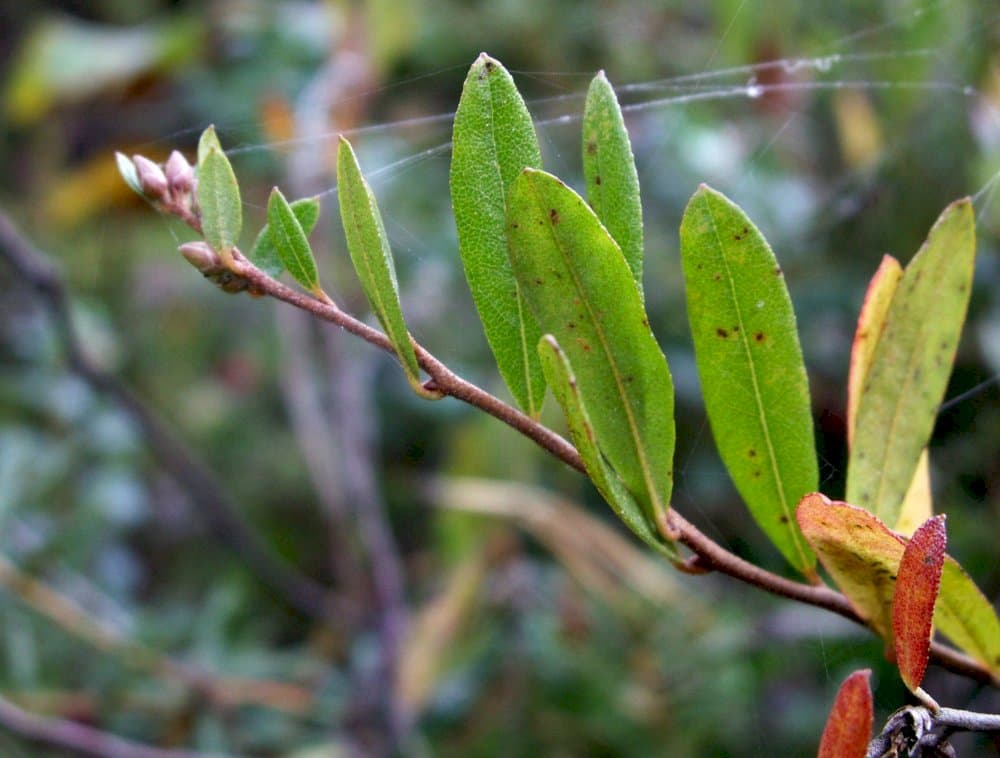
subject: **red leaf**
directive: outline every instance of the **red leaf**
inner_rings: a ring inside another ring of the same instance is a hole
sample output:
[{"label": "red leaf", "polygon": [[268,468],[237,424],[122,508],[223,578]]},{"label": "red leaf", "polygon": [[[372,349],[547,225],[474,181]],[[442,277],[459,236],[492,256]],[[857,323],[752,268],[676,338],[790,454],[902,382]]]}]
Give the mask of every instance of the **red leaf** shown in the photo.
[{"label": "red leaf", "polygon": [[908,688],[914,692],[920,687],[927,665],[932,632],[932,621],[942,575],[946,544],[945,515],[939,515],[925,522],[914,534],[906,546],[899,567],[893,604],[892,622],[895,652],[902,679]]},{"label": "red leaf", "polygon": [[864,669],[853,673],[843,682],[838,692],[820,742],[818,758],[865,758],[871,734],[873,721],[873,708],[872,695],[869,682],[871,674],[871,669]]}]

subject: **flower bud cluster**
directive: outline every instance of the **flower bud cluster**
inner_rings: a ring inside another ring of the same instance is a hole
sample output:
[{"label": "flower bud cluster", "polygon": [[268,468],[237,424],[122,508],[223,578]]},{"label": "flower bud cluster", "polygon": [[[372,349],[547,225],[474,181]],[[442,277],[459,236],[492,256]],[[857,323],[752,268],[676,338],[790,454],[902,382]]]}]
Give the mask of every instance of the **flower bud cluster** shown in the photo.
[{"label": "flower bud cluster", "polygon": [[133,155],[132,160],[141,188],[147,199],[162,206],[164,210],[182,214],[191,212],[194,206],[194,194],[196,186],[195,170],[179,151],[174,150],[162,167],[158,164],[141,155]]}]

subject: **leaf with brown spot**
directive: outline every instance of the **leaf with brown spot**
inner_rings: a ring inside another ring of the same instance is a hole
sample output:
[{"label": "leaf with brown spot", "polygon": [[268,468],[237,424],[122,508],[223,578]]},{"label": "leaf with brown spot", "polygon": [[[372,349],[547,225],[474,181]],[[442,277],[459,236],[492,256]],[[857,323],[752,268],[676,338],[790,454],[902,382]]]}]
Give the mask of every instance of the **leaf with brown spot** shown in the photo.
[{"label": "leaf with brown spot", "polygon": [[847,499],[868,509],[887,523],[894,524],[899,520],[902,503],[932,431],[938,408],[944,394],[967,310],[975,260],[975,220],[971,201],[967,197],[948,206],[931,229],[926,241],[907,266],[895,291],[858,398],[853,441],[848,465]]},{"label": "leaf with brown spot", "polygon": [[[599,448],[631,494],[641,503],[648,518],[664,526],[672,492],[675,433],[673,413],[673,386],[667,362],[647,324],[639,291],[618,245],[583,198],[551,174],[528,168],[513,183],[508,198],[508,232],[510,260],[526,300],[542,329],[555,336],[573,368],[580,394],[592,421]],[[550,209],[557,208],[560,221],[554,224]]]},{"label": "leaf with brown spot", "polygon": [[934,610],[940,587],[947,540],[944,514],[927,521],[917,529],[904,550],[897,577],[892,619],[894,645],[897,664],[904,682],[913,693],[920,687],[928,663]]},{"label": "leaf with brown spot", "polygon": [[864,758],[871,735],[874,717],[873,710],[873,699],[870,685],[871,669],[863,669],[848,676],[839,689],[822,735],[817,758]]},{"label": "leaf with brown spot", "polygon": [[[702,185],[689,202],[681,226],[681,250],[688,313],[704,400],[716,445],[730,475],[756,522],[789,562],[806,577],[815,577],[815,558],[792,516],[800,497],[818,487],[818,469],[808,386],[792,303],[783,278],[774,276],[776,258],[762,235],[739,207],[711,188]],[[751,447],[760,454],[751,461],[745,453]],[[724,338],[722,325],[731,325]]]},{"label": "leaf with brown spot", "polygon": [[583,164],[587,190],[587,200],[599,219],[619,246],[642,294],[643,241],[642,212],[638,178],[629,138],[615,92],[602,70],[593,79],[588,90],[583,117]]}]

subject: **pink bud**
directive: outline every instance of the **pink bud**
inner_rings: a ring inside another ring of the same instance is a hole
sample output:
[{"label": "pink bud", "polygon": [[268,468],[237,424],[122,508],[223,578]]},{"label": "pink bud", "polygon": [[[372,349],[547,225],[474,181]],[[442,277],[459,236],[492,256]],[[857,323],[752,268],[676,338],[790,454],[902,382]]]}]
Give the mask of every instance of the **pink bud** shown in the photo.
[{"label": "pink bud", "polygon": [[167,179],[162,169],[154,162],[140,155],[134,155],[133,160],[140,184],[147,198],[155,200],[163,198],[167,190]]},{"label": "pink bud", "polygon": [[218,273],[222,270],[221,262],[216,252],[206,243],[202,241],[194,241],[180,245],[178,249],[182,254],[198,271],[207,276]]},{"label": "pink bud", "polygon": [[180,151],[173,150],[164,166],[164,172],[171,191],[177,196],[189,195],[192,191],[194,186],[194,170]]}]

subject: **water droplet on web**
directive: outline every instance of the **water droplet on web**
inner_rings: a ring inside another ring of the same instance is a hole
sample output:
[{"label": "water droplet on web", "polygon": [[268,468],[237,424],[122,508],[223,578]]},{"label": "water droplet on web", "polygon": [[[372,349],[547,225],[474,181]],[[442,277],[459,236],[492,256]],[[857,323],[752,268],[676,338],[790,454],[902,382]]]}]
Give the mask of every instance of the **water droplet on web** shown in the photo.
[{"label": "water droplet on web", "polygon": [[826,57],[815,59],[815,68],[820,72],[829,72],[832,67],[835,63],[839,62],[840,57],[837,53]]},{"label": "water droplet on web", "polygon": [[756,77],[751,77],[748,81],[746,86],[745,93],[748,98],[753,99],[759,98],[762,93],[762,88],[757,82]]}]

